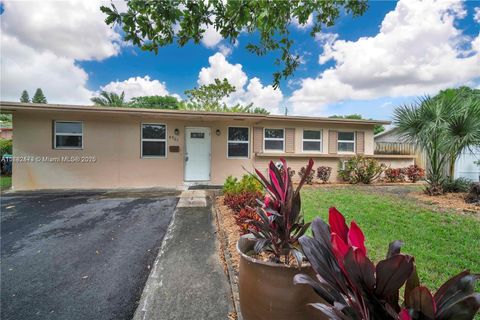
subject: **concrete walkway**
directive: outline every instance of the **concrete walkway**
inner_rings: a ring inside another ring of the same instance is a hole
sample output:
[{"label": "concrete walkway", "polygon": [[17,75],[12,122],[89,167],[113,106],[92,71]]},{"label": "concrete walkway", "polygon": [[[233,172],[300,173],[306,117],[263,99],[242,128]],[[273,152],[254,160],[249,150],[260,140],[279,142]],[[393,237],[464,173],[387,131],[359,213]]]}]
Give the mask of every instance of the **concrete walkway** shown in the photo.
[{"label": "concrete walkway", "polygon": [[216,236],[211,202],[206,197],[205,191],[192,193],[191,191],[184,191],[181,196],[165,238],[147,282],[137,309],[134,316],[133,320],[148,319],[227,319],[229,314],[233,309],[230,286],[217,253],[218,243]]}]

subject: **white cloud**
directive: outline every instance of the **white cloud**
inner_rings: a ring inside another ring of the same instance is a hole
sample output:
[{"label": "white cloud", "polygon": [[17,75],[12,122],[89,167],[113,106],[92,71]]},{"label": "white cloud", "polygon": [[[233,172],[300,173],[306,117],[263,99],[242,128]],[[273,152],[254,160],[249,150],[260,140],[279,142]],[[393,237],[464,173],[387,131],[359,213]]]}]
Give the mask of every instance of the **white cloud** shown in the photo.
[{"label": "white cloud", "polygon": [[[122,81],[113,81],[104,86],[101,87],[102,90],[109,92],[114,92],[118,94],[125,93],[126,100],[129,100],[134,97],[141,96],[159,95],[160,96],[171,95],[167,89],[165,82],[161,82],[158,80],[152,80],[148,75],[143,77],[132,77],[126,80]],[[173,94],[178,98],[180,96]]]},{"label": "white cloud", "polygon": [[325,105],[350,99],[371,99],[389,96],[393,97],[432,94],[443,88],[464,83],[480,76],[480,35],[474,39],[466,37],[455,27],[454,20],[463,18],[466,13],[460,1],[414,1],[402,0],[397,3],[396,8],[385,16],[380,31],[376,36],[359,38],[356,42],[324,37],[324,52],[319,58],[320,64],[334,59],[335,66],[322,72],[317,78],[303,78],[301,88],[293,92],[290,102],[294,105],[294,112],[303,114],[323,112]]},{"label": "white cloud", "polygon": [[[72,103],[83,104],[90,103],[89,99],[94,93],[87,89],[88,74],[75,63],[80,60],[101,60],[118,54],[121,46],[120,35],[104,23],[105,16],[98,10],[101,4],[109,4],[109,1],[3,1],[4,11],[1,18],[1,75],[1,100],[18,100],[22,90],[27,89],[31,95],[38,86],[42,88],[49,102],[54,103]],[[121,7],[122,3],[114,2]]]},{"label": "white cloud", "polygon": [[226,45],[222,44],[218,45],[218,50],[226,57],[227,57],[231,54],[233,50],[231,46]]},{"label": "white cloud", "polygon": [[480,7],[476,7],[475,9],[474,7],[474,17],[473,15],[474,20],[478,23],[480,23]]},{"label": "white cloud", "polygon": [[49,51],[40,52],[22,43],[17,39],[9,35],[3,34],[1,38],[1,43],[2,47],[1,52],[2,59],[1,64],[1,73],[2,77],[1,86],[1,101],[18,101],[21,93],[25,88],[30,94],[31,98],[36,88],[41,87],[49,103],[57,103],[88,104],[92,93],[86,87],[88,76],[84,70],[76,65],[72,59],[57,56],[53,53]]},{"label": "white cloud", "polygon": [[59,56],[79,60],[100,60],[118,54],[120,47],[120,35],[104,23],[105,16],[98,8],[103,4],[109,5],[109,1],[28,1],[4,2],[4,13],[1,20],[1,28],[3,32],[18,39],[22,43],[28,44],[32,48],[40,52],[49,51]]},{"label": "white cloud", "polygon": [[215,29],[215,27],[210,25],[206,28],[201,41],[205,46],[209,48],[213,48],[218,45],[223,38],[221,34]]},{"label": "white cloud", "polygon": [[303,30],[307,29],[313,26],[313,16],[314,15],[310,14],[306,21],[302,24],[301,25],[297,17],[295,17],[292,21],[293,26],[298,29]]},{"label": "white cloud", "polygon": [[246,84],[248,79],[247,76],[242,69],[242,64],[230,64],[222,53],[218,52],[213,55],[209,57],[209,67],[203,67],[200,72],[197,83],[200,85],[204,85],[208,84],[213,83],[216,78],[221,79],[225,78],[238,90],[242,89]]},{"label": "white cloud", "polygon": [[209,58],[209,66],[201,69],[198,79],[198,85],[205,85],[213,83],[215,79],[226,79],[236,88],[236,92],[232,94],[226,102],[228,105],[253,103],[256,107],[262,107],[267,109],[273,113],[278,113],[280,109],[280,105],[283,100],[283,95],[280,89],[275,89],[270,85],[264,86],[259,79],[255,77],[249,80],[246,74],[243,70],[241,64],[230,64],[222,53],[218,52]]}]

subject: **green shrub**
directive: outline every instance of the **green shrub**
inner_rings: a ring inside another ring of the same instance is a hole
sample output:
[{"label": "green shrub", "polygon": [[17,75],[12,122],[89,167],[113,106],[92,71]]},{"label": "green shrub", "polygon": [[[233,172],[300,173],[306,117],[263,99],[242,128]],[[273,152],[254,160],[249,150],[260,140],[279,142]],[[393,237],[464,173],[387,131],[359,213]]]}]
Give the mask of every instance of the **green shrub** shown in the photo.
[{"label": "green shrub", "polygon": [[248,192],[254,193],[263,192],[263,187],[259,182],[254,176],[245,174],[240,180],[232,176],[228,176],[223,186],[223,190],[224,194],[237,194],[241,193]]},{"label": "green shrub", "polygon": [[442,185],[443,189],[444,192],[453,193],[464,192],[468,192],[469,189],[472,183],[472,181],[468,179],[464,178],[459,178],[455,179],[449,178],[444,181]]},{"label": "green shrub", "polygon": [[0,158],[3,157],[4,154],[12,154],[12,140],[6,139],[0,139]]},{"label": "green shrub", "polygon": [[369,184],[373,181],[379,177],[386,168],[386,165],[377,161],[376,159],[363,156],[359,155],[353,157],[344,162],[344,166],[342,169],[342,162],[340,162],[340,166],[338,174],[341,179],[352,184],[360,183]]}]

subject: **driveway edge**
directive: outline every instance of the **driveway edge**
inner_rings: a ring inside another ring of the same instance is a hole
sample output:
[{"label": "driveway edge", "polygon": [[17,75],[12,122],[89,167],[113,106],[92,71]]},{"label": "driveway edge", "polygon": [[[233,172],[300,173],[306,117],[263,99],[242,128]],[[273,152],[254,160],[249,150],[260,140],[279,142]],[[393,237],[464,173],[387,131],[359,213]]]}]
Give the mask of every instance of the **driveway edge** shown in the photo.
[{"label": "driveway edge", "polygon": [[163,255],[168,242],[172,238],[173,232],[175,229],[175,221],[178,211],[177,206],[174,211],[166,232],[164,236],[158,253],[153,265],[153,267],[148,277],[146,282],[140,299],[136,310],[132,319],[135,320],[144,320],[148,309],[149,304],[156,290],[160,285],[158,280],[160,274],[157,269],[161,258]]},{"label": "driveway edge", "polygon": [[220,246],[220,250],[223,256],[226,266],[226,272],[228,277],[231,290],[232,297],[234,310],[237,316],[237,320],[243,320],[240,307],[239,295],[239,291],[237,281],[233,267],[230,255],[226,249],[225,249],[228,245],[228,238],[223,230],[219,229],[219,215],[217,206],[215,204],[215,199],[218,193],[212,196],[212,203],[213,209],[215,213],[215,221],[217,230],[219,237]]}]

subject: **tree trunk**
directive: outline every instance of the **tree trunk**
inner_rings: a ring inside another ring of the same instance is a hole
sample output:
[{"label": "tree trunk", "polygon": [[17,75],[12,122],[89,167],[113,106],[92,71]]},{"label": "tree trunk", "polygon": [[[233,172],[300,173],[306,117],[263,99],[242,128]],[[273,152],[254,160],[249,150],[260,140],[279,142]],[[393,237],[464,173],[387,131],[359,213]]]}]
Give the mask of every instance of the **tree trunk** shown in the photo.
[{"label": "tree trunk", "polygon": [[453,181],[454,177],[455,167],[456,157],[452,157],[454,156],[450,157],[449,164],[449,176]]}]

